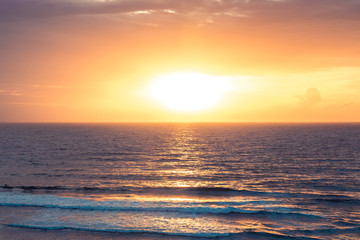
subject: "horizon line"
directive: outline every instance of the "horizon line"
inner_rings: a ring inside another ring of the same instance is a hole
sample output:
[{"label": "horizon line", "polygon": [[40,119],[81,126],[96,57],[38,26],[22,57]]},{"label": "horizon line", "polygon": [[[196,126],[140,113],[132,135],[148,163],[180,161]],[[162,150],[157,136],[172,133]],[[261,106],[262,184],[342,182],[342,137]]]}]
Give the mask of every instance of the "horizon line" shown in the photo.
[{"label": "horizon line", "polygon": [[210,123],[217,124],[360,124],[360,121],[131,121],[117,122],[113,121],[105,122],[89,122],[77,121],[71,122],[73,121],[55,122],[50,122],[34,121],[34,122],[8,121],[0,122],[0,124],[198,124],[212,124]]}]

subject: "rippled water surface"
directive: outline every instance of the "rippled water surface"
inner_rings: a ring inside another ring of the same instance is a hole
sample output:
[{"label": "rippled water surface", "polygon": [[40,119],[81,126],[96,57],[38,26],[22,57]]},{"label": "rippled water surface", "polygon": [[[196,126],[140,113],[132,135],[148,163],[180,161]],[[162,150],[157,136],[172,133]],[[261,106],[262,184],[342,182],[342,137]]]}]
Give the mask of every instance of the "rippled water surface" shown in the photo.
[{"label": "rippled water surface", "polygon": [[359,239],[360,232],[360,124],[216,124],[0,124],[0,238],[23,239],[24,234],[35,239],[98,239],[191,239],[220,237],[226,239]]}]

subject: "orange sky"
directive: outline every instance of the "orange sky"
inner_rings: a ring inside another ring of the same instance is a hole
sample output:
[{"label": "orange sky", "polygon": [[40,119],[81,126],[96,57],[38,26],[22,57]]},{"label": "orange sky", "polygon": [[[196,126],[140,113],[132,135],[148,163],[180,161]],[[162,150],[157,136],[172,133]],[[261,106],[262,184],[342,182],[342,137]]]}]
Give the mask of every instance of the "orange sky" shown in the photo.
[{"label": "orange sky", "polygon": [[[360,2],[355,0],[271,0],[224,1],[201,0],[151,0],[147,1],[133,0],[67,0],[35,0],[30,2],[21,0],[2,0],[0,11],[0,122],[116,122],[179,121],[314,122],[360,121],[360,13]],[[151,97],[148,91],[157,76],[174,72],[194,72],[230,80],[232,87],[217,105],[206,110],[191,112],[180,112],[168,108]]]}]

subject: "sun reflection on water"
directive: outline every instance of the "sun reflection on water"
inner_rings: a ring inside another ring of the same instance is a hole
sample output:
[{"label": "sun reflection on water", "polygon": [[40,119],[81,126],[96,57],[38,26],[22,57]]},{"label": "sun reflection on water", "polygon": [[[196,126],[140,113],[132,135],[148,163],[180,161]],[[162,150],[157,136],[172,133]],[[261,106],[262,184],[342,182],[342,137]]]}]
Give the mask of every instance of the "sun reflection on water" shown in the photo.
[{"label": "sun reflection on water", "polygon": [[[161,165],[158,173],[162,175],[165,184],[169,187],[198,187],[202,185],[202,183],[198,182],[199,176],[207,175],[207,171],[203,169],[205,159],[201,158],[204,153],[203,151],[204,147],[200,147],[205,144],[201,142],[194,129],[188,124],[178,124],[172,131],[170,135],[163,145],[163,153]],[[182,180],[181,178],[185,178],[187,180]]]}]

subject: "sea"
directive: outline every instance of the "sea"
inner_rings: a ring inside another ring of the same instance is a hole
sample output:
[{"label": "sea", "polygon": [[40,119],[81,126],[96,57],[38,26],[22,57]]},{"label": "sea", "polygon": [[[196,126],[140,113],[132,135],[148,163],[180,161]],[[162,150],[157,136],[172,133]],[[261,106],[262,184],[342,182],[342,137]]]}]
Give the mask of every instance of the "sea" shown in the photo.
[{"label": "sea", "polygon": [[201,239],[322,239],[360,239],[360,123],[308,123],[304,124],[254,123],[133,123],[111,124],[11,124],[1,123],[0,128],[0,240],[84,239],[88,240],[131,239],[174,239],[178,240]]}]

